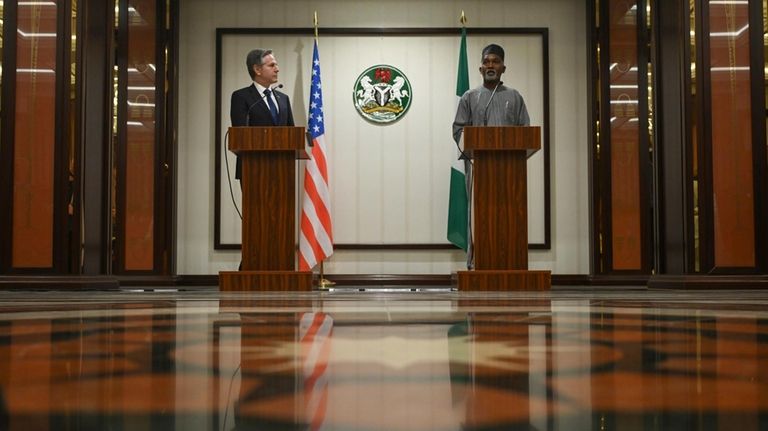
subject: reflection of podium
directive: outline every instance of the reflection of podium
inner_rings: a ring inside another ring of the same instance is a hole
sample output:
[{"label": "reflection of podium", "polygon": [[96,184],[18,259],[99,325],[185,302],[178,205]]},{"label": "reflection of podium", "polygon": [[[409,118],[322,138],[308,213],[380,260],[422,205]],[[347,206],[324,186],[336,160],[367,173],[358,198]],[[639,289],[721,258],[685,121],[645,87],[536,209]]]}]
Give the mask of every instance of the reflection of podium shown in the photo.
[{"label": "reflection of podium", "polygon": [[473,204],[475,270],[457,272],[459,290],[548,290],[551,285],[551,271],[528,271],[527,198],[527,158],[541,147],[541,131],[539,127],[508,127],[464,127],[464,152],[474,160],[473,169],[474,183]]},{"label": "reflection of podium", "polygon": [[242,161],[242,271],[220,271],[220,290],[225,291],[274,290],[287,291],[311,291],[312,272],[295,272],[296,207],[295,202],[296,178],[296,158],[305,158],[305,129],[301,127],[230,127],[229,132],[229,149],[239,155]]}]

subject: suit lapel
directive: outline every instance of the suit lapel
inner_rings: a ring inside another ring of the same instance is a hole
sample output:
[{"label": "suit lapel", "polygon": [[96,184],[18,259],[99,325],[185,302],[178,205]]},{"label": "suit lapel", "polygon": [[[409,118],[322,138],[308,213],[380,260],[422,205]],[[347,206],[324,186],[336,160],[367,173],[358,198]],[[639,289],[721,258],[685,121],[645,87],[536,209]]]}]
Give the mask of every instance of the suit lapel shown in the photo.
[{"label": "suit lapel", "polygon": [[272,116],[268,106],[265,99],[262,94],[259,93],[254,83],[250,87],[250,94],[252,95],[253,99],[252,103],[256,104],[253,109],[258,113],[257,117],[262,118],[273,123]]},{"label": "suit lapel", "polygon": [[279,120],[277,125],[286,125],[286,115],[287,109],[285,105],[284,98],[281,93],[275,92],[274,94],[277,101],[278,111],[278,120]]}]

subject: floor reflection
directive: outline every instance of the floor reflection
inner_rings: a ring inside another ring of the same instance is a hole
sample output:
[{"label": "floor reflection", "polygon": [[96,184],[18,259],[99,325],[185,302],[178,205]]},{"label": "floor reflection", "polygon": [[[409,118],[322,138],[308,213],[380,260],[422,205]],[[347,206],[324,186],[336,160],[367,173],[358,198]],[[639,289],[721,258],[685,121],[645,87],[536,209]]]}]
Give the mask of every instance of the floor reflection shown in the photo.
[{"label": "floor reflection", "polygon": [[0,293],[0,429],[21,430],[101,429],[201,430],[573,430],[768,429],[768,292],[698,292],[691,294],[640,291],[556,292],[546,293],[404,293],[220,294],[216,292],[162,293]]}]

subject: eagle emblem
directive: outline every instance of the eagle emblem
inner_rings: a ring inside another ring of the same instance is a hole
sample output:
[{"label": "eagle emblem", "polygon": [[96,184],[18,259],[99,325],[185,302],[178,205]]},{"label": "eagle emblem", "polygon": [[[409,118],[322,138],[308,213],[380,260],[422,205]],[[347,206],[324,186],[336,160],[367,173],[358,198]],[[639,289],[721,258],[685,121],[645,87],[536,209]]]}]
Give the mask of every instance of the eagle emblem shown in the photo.
[{"label": "eagle emblem", "polygon": [[410,83],[405,75],[397,68],[387,65],[378,65],[367,68],[356,80],[353,92],[353,102],[358,113],[366,119],[376,123],[389,123],[397,120],[405,114],[410,106],[412,94]]}]

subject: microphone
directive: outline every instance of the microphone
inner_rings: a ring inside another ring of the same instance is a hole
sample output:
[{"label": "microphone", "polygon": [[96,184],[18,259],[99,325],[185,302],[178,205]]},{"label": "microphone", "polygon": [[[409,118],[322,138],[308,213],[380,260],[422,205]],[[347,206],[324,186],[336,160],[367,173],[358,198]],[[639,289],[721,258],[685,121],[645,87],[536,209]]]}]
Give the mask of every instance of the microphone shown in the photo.
[{"label": "microphone", "polygon": [[[266,98],[265,94],[261,93],[259,99],[251,104],[248,108],[246,115],[246,122],[245,126],[249,126],[249,124],[250,114],[253,107],[258,103]],[[278,84],[273,87],[269,87],[270,92],[274,91],[274,89],[283,88],[283,84],[281,83],[279,84]]]},{"label": "microphone", "polygon": [[488,112],[489,106],[498,88],[504,82],[500,81],[499,82],[495,87],[484,109],[483,120],[483,125],[487,127],[488,119]]}]

